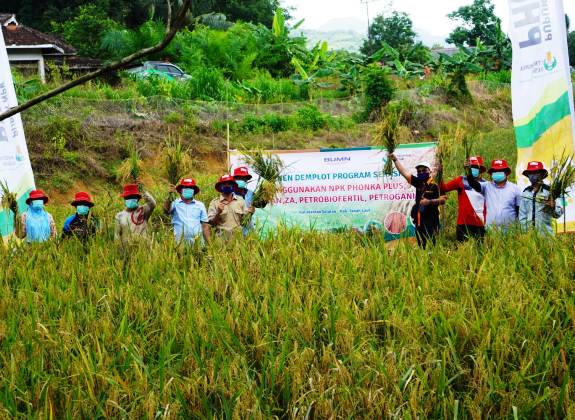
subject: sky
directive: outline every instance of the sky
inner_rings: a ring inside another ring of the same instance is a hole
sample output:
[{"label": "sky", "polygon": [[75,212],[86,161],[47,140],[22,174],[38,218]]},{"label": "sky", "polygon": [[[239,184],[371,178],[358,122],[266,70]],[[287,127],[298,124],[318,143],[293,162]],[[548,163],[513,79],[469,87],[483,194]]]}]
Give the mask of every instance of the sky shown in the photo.
[{"label": "sky", "polygon": [[[435,37],[445,38],[456,25],[448,19],[446,15],[461,6],[472,3],[473,0],[368,0],[371,19],[379,13],[392,9],[405,12],[409,14],[416,30],[425,33],[428,38]],[[340,30],[350,26],[357,30],[363,26],[366,33],[367,29],[366,5],[360,0],[282,0],[283,6],[295,8],[291,13],[296,20],[306,18],[303,28],[312,29],[322,29],[322,26],[331,21],[330,30],[335,26]],[[503,20],[503,29],[506,30],[508,23],[508,0],[492,0],[496,7],[496,14]],[[572,31],[575,24],[575,0],[563,0],[566,13],[570,15],[572,23]],[[349,21],[340,21],[341,28],[336,20],[350,18],[355,20],[358,25],[348,25]]]}]

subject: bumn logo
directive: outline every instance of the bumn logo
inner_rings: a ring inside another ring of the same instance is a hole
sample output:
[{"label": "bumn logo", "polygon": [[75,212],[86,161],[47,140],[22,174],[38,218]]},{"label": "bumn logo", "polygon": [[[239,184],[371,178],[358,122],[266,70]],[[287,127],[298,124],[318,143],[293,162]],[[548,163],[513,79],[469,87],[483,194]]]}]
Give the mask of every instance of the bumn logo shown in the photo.
[{"label": "bumn logo", "polygon": [[548,71],[552,71],[557,65],[557,60],[550,51],[548,52],[547,53],[546,58],[544,61],[544,68]]}]

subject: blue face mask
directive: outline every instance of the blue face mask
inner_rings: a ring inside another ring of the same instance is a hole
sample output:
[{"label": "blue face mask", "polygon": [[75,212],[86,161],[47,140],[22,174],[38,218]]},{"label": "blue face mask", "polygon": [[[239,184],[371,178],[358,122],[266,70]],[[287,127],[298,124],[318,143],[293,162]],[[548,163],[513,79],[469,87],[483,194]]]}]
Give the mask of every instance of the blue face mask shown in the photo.
[{"label": "blue face mask", "polygon": [[478,178],[480,174],[480,169],[478,168],[471,168],[471,174],[474,178]]},{"label": "blue face mask", "polygon": [[36,210],[40,210],[44,208],[44,201],[40,199],[41,200],[32,200],[31,205],[32,209]]},{"label": "blue face mask", "polygon": [[428,172],[424,172],[426,173],[419,173],[417,174],[417,178],[419,181],[426,182],[430,177],[430,173]]},{"label": "blue face mask", "polygon": [[241,180],[237,180],[236,183],[239,189],[246,189],[247,187],[247,181]]},{"label": "blue face mask", "polygon": [[81,216],[86,216],[88,215],[90,210],[89,206],[83,205],[78,205],[76,208],[77,214]]},{"label": "blue face mask", "polygon": [[226,195],[230,194],[234,192],[234,187],[232,186],[226,185],[221,187],[221,192],[225,195]]},{"label": "blue face mask", "polygon": [[130,199],[126,199],[125,201],[125,207],[132,210],[137,208],[138,206],[138,201],[140,201],[136,198],[132,198]]},{"label": "blue face mask", "polygon": [[492,180],[496,183],[500,183],[506,180],[506,174],[503,172],[493,172],[492,175]]},{"label": "blue face mask", "polygon": [[191,188],[183,188],[181,194],[182,198],[185,200],[189,200],[193,199],[195,191]]}]

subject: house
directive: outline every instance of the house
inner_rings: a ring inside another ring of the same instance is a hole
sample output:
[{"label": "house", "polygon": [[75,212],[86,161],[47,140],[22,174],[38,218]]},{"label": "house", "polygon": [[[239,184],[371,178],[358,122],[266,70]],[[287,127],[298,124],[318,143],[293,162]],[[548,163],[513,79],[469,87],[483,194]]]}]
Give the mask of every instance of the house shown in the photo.
[{"label": "house", "polygon": [[26,69],[34,68],[37,72],[40,79],[45,83],[47,65],[51,63],[57,66],[66,65],[71,71],[80,72],[95,70],[100,66],[100,61],[77,56],[77,52],[73,47],[54,35],[46,34],[21,24],[16,19],[16,15],[8,13],[0,13],[0,23],[8,55],[9,62],[16,67]]}]

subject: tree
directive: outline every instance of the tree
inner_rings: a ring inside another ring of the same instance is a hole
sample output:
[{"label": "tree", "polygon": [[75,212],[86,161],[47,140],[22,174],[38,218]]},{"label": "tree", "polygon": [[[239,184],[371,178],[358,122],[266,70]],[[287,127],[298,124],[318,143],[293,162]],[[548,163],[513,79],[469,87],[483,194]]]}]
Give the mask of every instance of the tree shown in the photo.
[{"label": "tree", "polygon": [[569,59],[572,66],[575,66],[575,30],[568,35]]},{"label": "tree", "polygon": [[460,23],[460,26],[456,27],[446,40],[449,43],[458,46],[475,46],[478,39],[486,45],[493,46],[497,44],[501,25],[501,21],[494,13],[495,7],[490,0],[474,0],[473,4],[461,7],[448,15],[449,18]]},{"label": "tree", "polygon": [[117,28],[118,24],[113,20],[107,17],[102,10],[97,8],[96,5],[87,5],[79,7],[79,14],[64,24],[53,24],[54,31],[61,33],[66,41],[75,47],[80,55],[91,57],[107,58],[104,53],[101,47],[101,38],[111,30]]},{"label": "tree", "polygon": [[378,15],[369,28],[369,40],[364,41],[361,51],[364,55],[370,56],[377,51],[381,49],[384,43],[396,49],[414,45],[416,33],[413,30],[413,23],[406,13],[394,11],[390,16]]}]

